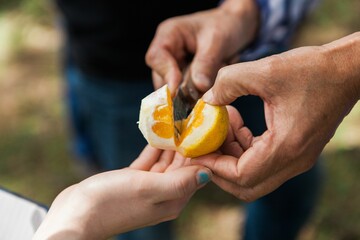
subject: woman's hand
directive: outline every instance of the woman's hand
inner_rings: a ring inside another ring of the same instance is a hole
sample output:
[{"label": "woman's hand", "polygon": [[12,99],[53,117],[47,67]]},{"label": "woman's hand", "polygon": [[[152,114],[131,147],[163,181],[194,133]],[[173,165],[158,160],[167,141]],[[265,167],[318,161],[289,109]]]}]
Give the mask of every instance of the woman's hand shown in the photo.
[{"label": "woman's hand", "polygon": [[100,173],[66,189],[58,195],[52,205],[46,218],[35,235],[34,239],[105,239],[116,234],[174,219],[178,216],[192,195],[200,188],[210,181],[211,173],[207,168],[198,166],[184,166],[185,160],[169,151],[163,151],[147,146],[129,168]]}]

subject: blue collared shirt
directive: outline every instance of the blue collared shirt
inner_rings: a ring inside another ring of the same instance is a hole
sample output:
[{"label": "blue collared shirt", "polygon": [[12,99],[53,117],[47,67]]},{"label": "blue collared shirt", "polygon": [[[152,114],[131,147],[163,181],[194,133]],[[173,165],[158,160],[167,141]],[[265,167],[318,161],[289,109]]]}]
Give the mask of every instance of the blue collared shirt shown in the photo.
[{"label": "blue collared shirt", "polygon": [[242,52],[240,57],[241,61],[250,61],[273,54],[279,53],[288,49],[290,44],[291,39],[296,29],[304,18],[317,4],[319,0],[256,0],[260,11],[260,23],[258,33],[256,37],[249,47]]}]

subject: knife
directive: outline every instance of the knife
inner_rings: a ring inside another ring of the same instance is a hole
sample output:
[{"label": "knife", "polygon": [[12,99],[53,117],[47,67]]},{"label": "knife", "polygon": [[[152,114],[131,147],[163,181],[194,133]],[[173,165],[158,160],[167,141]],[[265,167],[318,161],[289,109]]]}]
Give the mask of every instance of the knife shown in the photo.
[{"label": "knife", "polygon": [[183,81],[180,85],[178,89],[177,93],[173,100],[173,111],[174,119],[175,137],[179,138],[182,131],[182,121],[187,118],[193,108],[200,97],[200,92],[196,88],[191,77],[191,72],[185,69]]}]

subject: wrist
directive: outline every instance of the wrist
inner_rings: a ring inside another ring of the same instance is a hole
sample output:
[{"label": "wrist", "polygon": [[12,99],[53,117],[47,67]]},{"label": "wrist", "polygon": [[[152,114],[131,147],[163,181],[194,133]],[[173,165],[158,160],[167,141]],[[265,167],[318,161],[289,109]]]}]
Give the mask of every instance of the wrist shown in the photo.
[{"label": "wrist", "polygon": [[240,23],[239,26],[240,28],[242,26],[246,32],[241,31],[240,30],[241,34],[240,38],[245,39],[246,44],[250,43],[255,37],[257,33],[259,27],[260,19],[260,12],[255,0],[225,0],[219,8],[220,10],[225,12],[225,14],[233,16],[238,19]]},{"label": "wrist", "polygon": [[[96,217],[93,211],[95,204],[76,184],[66,189],[58,195],[51,206],[50,210],[44,222],[39,229],[39,236],[43,236],[44,238],[59,239],[84,240],[87,239],[105,239],[99,232],[99,226],[95,226]],[[43,239],[42,237],[38,239]]]},{"label": "wrist", "polygon": [[327,44],[323,45],[325,57],[334,67],[335,75],[337,79],[343,79],[344,82],[349,90],[348,94],[356,101],[360,99],[360,60],[358,56],[360,56],[360,31]]},{"label": "wrist", "polygon": [[92,184],[84,181],[77,184],[77,189],[73,193],[73,195],[68,198],[68,205],[70,209],[69,211],[73,210],[73,213],[68,214],[69,218],[64,222],[68,227],[76,230],[76,240],[95,239],[107,239],[109,234],[106,228],[101,222],[101,212],[98,210],[101,209],[101,196],[100,198],[93,192],[97,192],[96,188],[98,188],[97,184]]},{"label": "wrist", "polygon": [[250,18],[251,16],[254,20],[259,21],[255,18],[259,16],[259,10],[255,1],[256,0],[226,0],[221,4],[220,8],[225,11],[241,18],[245,15],[249,15]]}]

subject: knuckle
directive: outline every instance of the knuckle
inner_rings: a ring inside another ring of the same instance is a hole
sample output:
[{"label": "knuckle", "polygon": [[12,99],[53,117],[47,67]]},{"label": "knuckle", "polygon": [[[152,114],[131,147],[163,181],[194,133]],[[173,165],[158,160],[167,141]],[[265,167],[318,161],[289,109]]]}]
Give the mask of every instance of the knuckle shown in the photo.
[{"label": "knuckle", "polygon": [[236,136],[241,146],[244,150],[247,150],[251,145],[251,143],[253,139],[253,135],[249,128],[245,127],[242,127],[236,130]]},{"label": "knuckle", "polygon": [[240,198],[241,200],[247,203],[253,202],[256,198],[252,195],[250,194],[244,194],[243,193],[242,198]]},{"label": "knuckle", "polygon": [[217,76],[217,81],[220,83],[226,82],[227,73],[228,71],[228,67],[223,67],[219,69]]},{"label": "knuckle", "polygon": [[157,47],[153,46],[150,46],[149,50],[146,52],[145,57],[145,61],[147,65],[152,65],[155,60],[157,56],[156,51],[157,53]]},{"label": "knuckle", "polygon": [[174,17],[167,19],[160,23],[157,29],[157,32],[155,33],[164,34],[170,34],[177,30],[177,29],[181,24],[180,20],[179,22],[180,17]]},{"label": "knuckle", "polygon": [[236,184],[240,186],[242,188],[249,188],[253,187],[253,181],[250,175],[246,174],[247,173],[243,173],[237,177]]},{"label": "knuckle", "polygon": [[245,175],[247,174],[242,174],[237,176],[236,181],[234,182],[237,186],[238,187],[230,189],[230,194],[231,194],[237,198],[245,202],[251,202],[257,199],[259,193],[257,189],[258,186],[255,184],[253,178],[249,175],[251,174]]},{"label": "knuckle", "polygon": [[248,193],[249,192],[245,190],[245,191],[240,192],[240,191],[233,195],[237,198],[247,203],[249,203],[255,200],[255,198],[252,194]]},{"label": "knuckle", "polygon": [[278,54],[265,58],[260,71],[259,72],[259,76],[264,80],[269,83],[263,86],[263,90],[266,96],[270,99],[280,94],[287,93],[288,89],[287,90],[287,86],[285,79],[291,69],[288,65],[283,65],[286,61],[285,57],[281,54]]},{"label": "knuckle", "polygon": [[265,66],[264,70],[265,68],[266,75],[271,76],[273,76],[278,70],[280,63],[281,65],[282,59],[280,56],[281,55],[273,55],[264,59],[265,63],[264,66]]},{"label": "knuckle", "polygon": [[197,63],[201,63],[203,65],[209,67],[207,66],[217,67],[219,64],[218,59],[213,56],[209,55],[198,55],[196,61]]},{"label": "knuckle", "polygon": [[164,29],[168,29],[174,26],[176,21],[175,22],[174,18],[169,18],[163,21],[159,24],[158,28],[160,31]]}]

